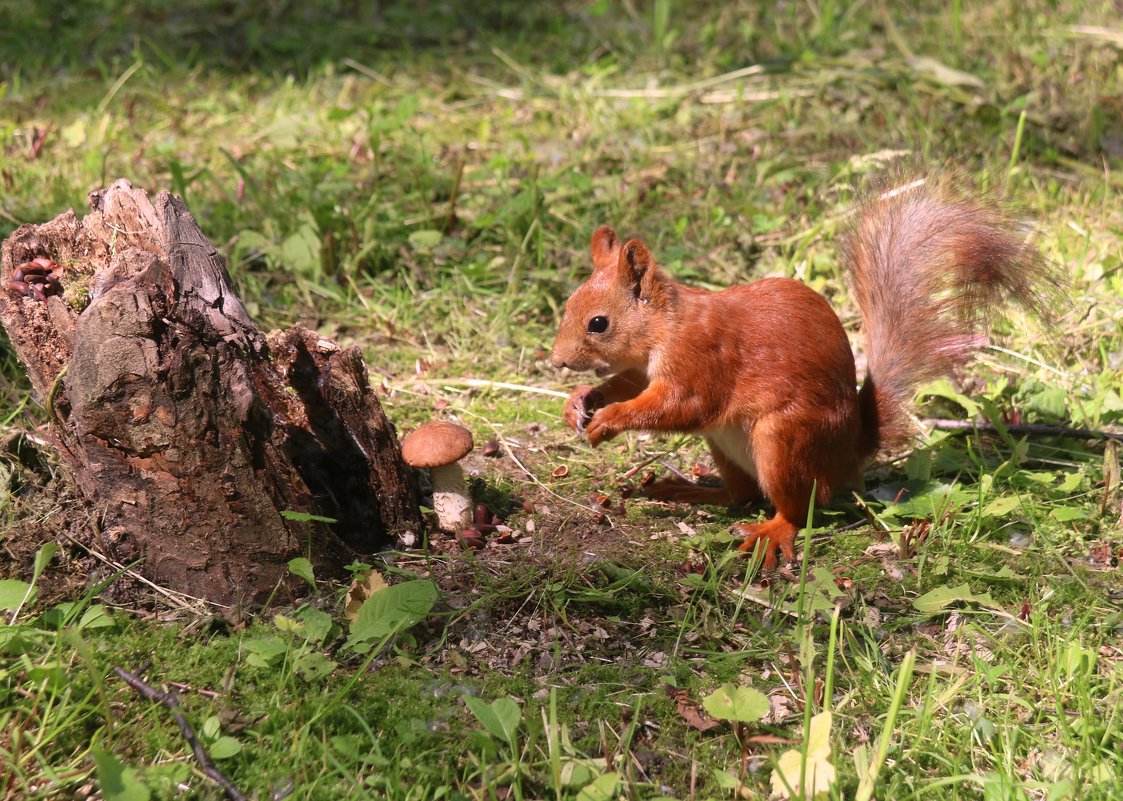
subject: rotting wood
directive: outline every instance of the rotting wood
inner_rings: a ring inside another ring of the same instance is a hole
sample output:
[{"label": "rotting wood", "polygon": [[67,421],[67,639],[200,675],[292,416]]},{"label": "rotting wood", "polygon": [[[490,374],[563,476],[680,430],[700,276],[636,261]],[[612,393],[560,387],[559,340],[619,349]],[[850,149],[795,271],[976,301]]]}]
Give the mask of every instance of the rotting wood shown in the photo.
[{"label": "rotting wood", "polygon": [[[299,589],[286,567],[289,559],[308,554],[320,575],[336,574],[357,555],[368,554],[387,543],[391,535],[420,525],[417,499],[392,428],[372,391],[361,355],[301,327],[261,334],[235,293],[223,261],[180,200],[162,191],[153,197],[122,180],[89,196],[92,212],[79,220],[72,210],[43,225],[23,225],[3,244],[0,283],[5,288],[18,266],[41,256],[61,265],[63,293],[45,298],[0,289],[0,320],[50,416],[50,434],[68,471],[96,514],[100,547],[120,563],[140,562],[139,572],[158,584],[223,604],[264,601],[279,586]],[[335,524],[285,517],[286,511],[335,519]]]}]

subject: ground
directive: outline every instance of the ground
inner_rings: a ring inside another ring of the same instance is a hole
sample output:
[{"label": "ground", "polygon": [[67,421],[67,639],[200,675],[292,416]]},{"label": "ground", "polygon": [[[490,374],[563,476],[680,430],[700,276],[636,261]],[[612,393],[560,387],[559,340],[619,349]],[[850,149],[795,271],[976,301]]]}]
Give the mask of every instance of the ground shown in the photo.
[{"label": "ground", "polygon": [[[180,194],[225,257],[250,312],[265,329],[299,322],[364,351],[386,412],[402,432],[432,418],[461,421],[478,441],[468,464],[474,494],[512,530],[475,551],[432,531],[362,560],[398,592],[360,637],[345,612],[347,584],[313,576],[306,604],[274,610],[217,609],[135,580],[98,560],[96,517],[74,496],[44,440],[46,416],[5,346],[3,408],[0,667],[0,798],[221,798],[166,708],[138,697],[112,670],[123,667],[181,695],[184,715],[225,776],[251,798],[766,798],[789,748],[816,774],[833,765],[832,798],[1107,799],[1123,795],[1123,578],[1119,446],[1098,436],[1012,433],[1005,425],[1027,423],[1118,432],[1123,413],[1123,215],[1116,197],[1123,154],[1123,34],[1112,2],[880,3],[327,3],[94,3],[6,8],[0,45],[0,234],[54,217],[117,177]],[[563,302],[588,269],[588,237],[599,223],[645,238],[661,264],[681,280],[712,289],[769,275],[795,276],[827,296],[863,360],[857,314],[839,270],[836,237],[861,184],[902,159],[938,170],[949,164],[1017,210],[1034,242],[1068,280],[1051,330],[1019,316],[995,321],[992,342],[967,371],[920,393],[919,416],[984,424],[961,432],[922,425],[909,448],[880,456],[860,490],[817,511],[798,565],[764,578],[734,553],[728,526],[762,511],[660,504],[633,492],[650,473],[706,474],[711,462],[693,438],[624,435],[594,450],[560,424],[561,396],[587,377],[556,371],[546,361]],[[728,683],[744,696],[736,710],[710,697]],[[725,720],[708,729],[701,702]]]}]

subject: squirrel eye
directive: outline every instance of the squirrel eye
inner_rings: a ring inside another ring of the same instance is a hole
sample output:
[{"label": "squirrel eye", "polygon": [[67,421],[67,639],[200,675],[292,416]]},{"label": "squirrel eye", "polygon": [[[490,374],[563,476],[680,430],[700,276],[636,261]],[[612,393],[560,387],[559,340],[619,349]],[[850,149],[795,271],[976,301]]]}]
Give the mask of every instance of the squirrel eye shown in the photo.
[{"label": "squirrel eye", "polygon": [[607,317],[601,316],[595,316],[588,321],[588,333],[603,333],[608,329],[609,321]]}]

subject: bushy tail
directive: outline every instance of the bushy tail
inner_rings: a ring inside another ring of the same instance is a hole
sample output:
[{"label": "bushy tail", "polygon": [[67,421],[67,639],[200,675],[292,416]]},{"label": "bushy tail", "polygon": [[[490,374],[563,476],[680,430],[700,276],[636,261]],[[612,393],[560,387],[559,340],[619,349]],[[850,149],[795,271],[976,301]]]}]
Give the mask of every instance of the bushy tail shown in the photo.
[{"label": "bushy tail", "polygon": [[986,341],[984,330],[988,314],[1006,301],[1018,302],[1044,318],[1050,316],[1043,302],[1058,286],[1050,264],[1027,242],[1019,224],[990,201],[967,195],[948,180],[920,179],[874,195],[860,210],[842,245],[847,270],[860,312],[865,336],[868,373],[859,395],[863,428],[863,457],[906,439],[910,431],[908,407],[918,385],[948,373],[966,361]]}]

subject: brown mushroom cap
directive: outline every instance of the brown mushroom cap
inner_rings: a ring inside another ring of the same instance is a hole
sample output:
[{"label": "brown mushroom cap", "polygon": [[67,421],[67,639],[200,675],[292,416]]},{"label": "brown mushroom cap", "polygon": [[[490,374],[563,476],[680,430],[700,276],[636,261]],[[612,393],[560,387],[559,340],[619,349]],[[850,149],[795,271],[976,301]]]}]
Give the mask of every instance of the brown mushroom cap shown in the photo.
[{"label": "brown mushroom cap", "polygon": [[402,454],[405,461],[414,468],[432,468],[445,466],[458,460],[472,450],[473,444],[471,433],[465,427],[445,422],[430,422],[421,426],[405,437],[402,444]]}]

